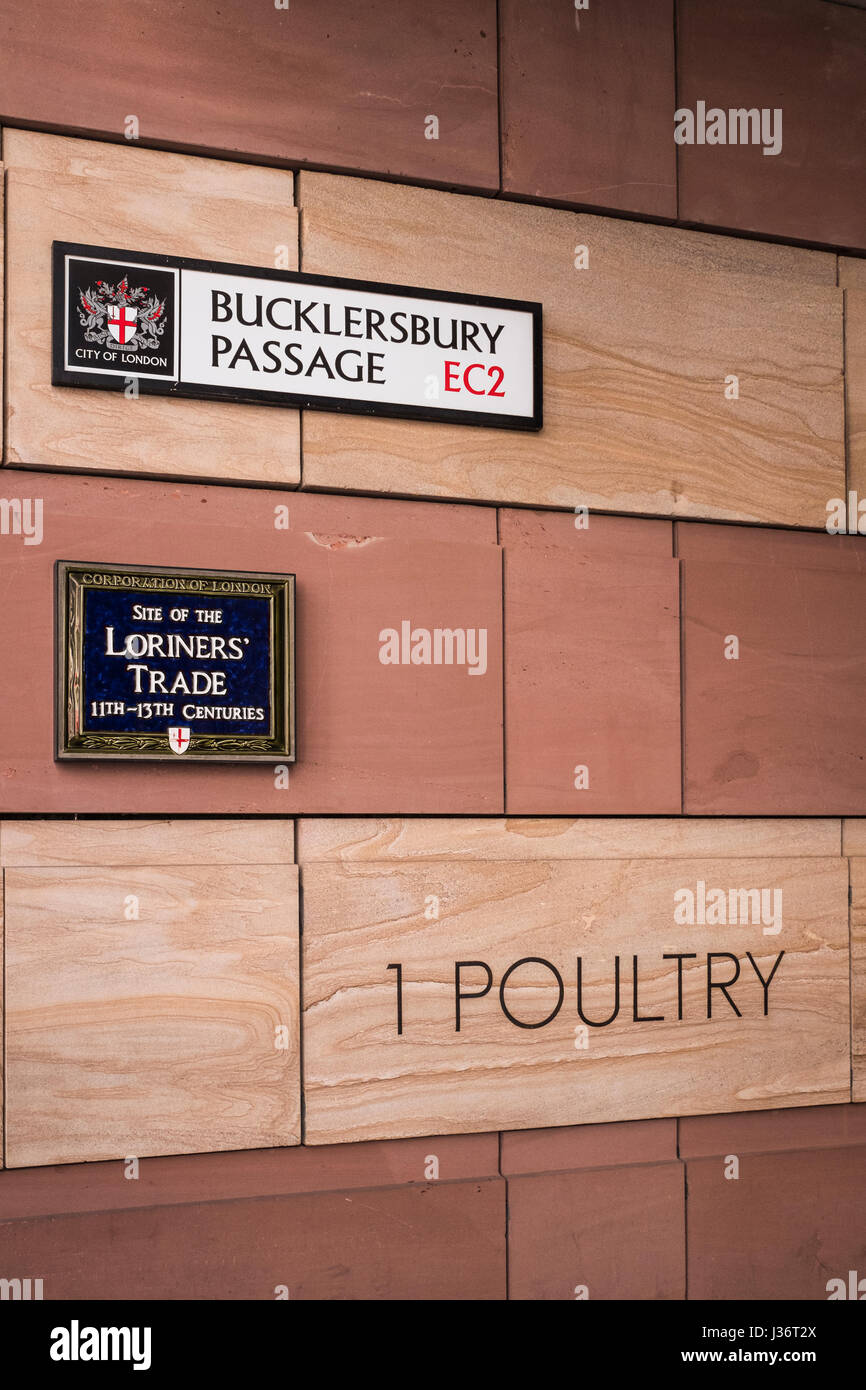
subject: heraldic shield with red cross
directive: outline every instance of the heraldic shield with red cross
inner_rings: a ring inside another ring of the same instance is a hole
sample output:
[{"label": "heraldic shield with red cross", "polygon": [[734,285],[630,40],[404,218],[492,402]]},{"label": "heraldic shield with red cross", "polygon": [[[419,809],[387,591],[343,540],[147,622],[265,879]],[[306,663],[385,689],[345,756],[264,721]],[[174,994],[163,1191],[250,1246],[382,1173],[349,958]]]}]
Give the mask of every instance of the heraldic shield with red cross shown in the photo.
[{"label": "heraldic shield with red cross", "polygon": [[170,747],[173,752],[177,754],[182,754],[186,752],[190,746],[191,734],[189,727],[173,726],[168,727],[168,738]]},{"label": "heraldic shield with red cross", "polygon": [[135,334],[137,325],[138,310],[130,305],[120,304],[122,305],[109,305],[107,309],[107,326],[111,337],[124,347]]}]

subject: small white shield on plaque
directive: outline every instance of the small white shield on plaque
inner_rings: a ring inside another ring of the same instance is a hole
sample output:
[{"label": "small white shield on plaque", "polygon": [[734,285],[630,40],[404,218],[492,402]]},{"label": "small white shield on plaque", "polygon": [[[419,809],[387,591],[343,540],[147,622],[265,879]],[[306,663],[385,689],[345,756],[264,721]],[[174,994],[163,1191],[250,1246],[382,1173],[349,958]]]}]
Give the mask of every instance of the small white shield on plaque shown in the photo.
[{"label": "small white shield on plaque", "polygon": [[190,745],[191,730],[187,727],[175,726],[168,727],[168,737],[171,750],[176,754],[182,754],[186,752]]}]

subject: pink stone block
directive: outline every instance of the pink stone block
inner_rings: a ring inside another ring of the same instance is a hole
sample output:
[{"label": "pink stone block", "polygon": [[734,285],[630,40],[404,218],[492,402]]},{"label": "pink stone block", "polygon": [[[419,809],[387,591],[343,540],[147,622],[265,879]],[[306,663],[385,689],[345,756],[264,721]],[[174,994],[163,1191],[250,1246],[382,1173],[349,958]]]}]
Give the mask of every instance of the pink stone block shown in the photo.
[{"label": "pink stone block", "polygon": [[866,536],[787,530],[750,526],[719,525],[710,523],[676,522],[675,527],[676,553],[680,559],[729,564],[754,565],[779,565],[784,568],[829,569],[866,574]]},{"label": "pink stone block", "polygon": [[[672,559],[637,558],[579,559],[568,550],[513,544],[506,549],[506,808],[509,814],[659,814],[680,812],[679,635],[678,562]],[[588,788],[574,785],[587,776],[578,769],[588,769]]]},{"label": "pink stone block", "polygon": [[682,1300],[685,1296],[685,1202],[683,1170],[678,1161],[509,1179],[509,1297],[522,1300]]},{"label": "pink stone block", "polygon": [[551,1172],[656,1162],[677,1158],[677,1120],[672,1118],[655,1119],[572,1126],[547,1129],[507,1131],[501,1135],[501,1171],[504,1176],[517,1176]]},{"label": "pink stone block", "polygon": [[[866,676],[866,576],[840,569],[794,568],[781,564],[723,564],[683,560],[685,811],[695,814],[862,814],[866,809],[866,707],[862,698]],[[726,658],[725,651],[735,651],[731,638],[737,638],[739,657]]]},{"label": "pink stone block", "polygon": [[670,558],[673,554],[673,523],[669,521],[625,516],[614,516],[589,512],[584,516],[576,510],[561,511],[501,508],[499,512],[499,541],[505,549],[521,546],[543,551],[552,547],[569,551],[577,559],[589,558],[616,561],[620,559],[641,556],[658,559]]}]

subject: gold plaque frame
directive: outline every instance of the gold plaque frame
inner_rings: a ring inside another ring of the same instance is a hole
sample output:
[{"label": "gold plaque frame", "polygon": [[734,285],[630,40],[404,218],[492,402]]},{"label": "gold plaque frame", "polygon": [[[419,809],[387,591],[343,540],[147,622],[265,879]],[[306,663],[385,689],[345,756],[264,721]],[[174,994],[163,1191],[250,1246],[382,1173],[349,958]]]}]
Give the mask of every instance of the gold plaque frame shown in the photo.
[{"label": "gold plaque frame", "polygon": [[[56,760],[85,759],[239,762],[295,762],[295,576],[243,571],[223,571],[119,564],[56,561]],[[254,597],[268,599],[270,619],[269,722],[267,734],[191,733],[190,746],[182,755],[170,751],[166,732],[98,732],[85,729],[84,616],[88,590],[125,589],[150,592],[155,599],[171,595],[208,598]]]}]

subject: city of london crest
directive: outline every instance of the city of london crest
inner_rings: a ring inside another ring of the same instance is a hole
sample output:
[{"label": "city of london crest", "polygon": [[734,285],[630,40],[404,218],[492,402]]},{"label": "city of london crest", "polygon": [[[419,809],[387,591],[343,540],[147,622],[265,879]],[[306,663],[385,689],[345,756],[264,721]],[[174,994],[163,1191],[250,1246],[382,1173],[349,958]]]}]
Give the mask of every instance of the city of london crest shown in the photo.
[{"label": "city of london crest", "polygon": [[132,289],[126,276],[116,285],[98,279],[94,288],[79,291],[79,319],[87,342],[102,345],[113,343],[130,352],[142,348],[157,349],[166,325],[165,299],[161,299],[144,285]]}]

